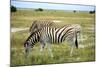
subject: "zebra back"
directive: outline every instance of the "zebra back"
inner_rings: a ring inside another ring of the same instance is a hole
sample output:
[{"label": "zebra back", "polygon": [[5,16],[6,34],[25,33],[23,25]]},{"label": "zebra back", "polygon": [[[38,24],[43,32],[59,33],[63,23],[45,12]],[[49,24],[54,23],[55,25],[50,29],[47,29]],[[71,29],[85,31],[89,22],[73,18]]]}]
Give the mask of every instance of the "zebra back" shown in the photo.
[{"label": "zebra back", "polygon": [[[64,41],[66,38],[69,42],[72,38],[73,40],[73,36],[74,38],[78,32],[79,33],[81,30],[79,29],[81,29],[80,25],[74,24],[73,25],[72,24],[66,25],[60,28],[56,28],[46,27],[45,26],[42,30],[41,36],[43,40],[43,38],[49,41],[51,43],[60,43]],[[48,40],[48,39],[49,39],[50,40]]]},{"label": "zebra back", "polygon": [[50,27],[54,25],[54,22],[50,20],[37,20],[33,21],[33,22],[29,30],[29,31],[31,34],[36,31],[41,29],[42,28],[47,26]]}]

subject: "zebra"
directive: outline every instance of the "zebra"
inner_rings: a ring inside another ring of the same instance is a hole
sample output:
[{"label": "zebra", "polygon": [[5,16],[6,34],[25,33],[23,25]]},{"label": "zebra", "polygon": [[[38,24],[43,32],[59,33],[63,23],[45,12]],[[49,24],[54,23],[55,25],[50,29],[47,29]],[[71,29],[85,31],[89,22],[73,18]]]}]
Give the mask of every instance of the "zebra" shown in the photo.
[{"label": "zebra", "polygon": [[50,20],[37,20],[33,21],[33,22],[29,29],[30,34],[31,34],[36,31],[42,28],[43,27],[50,26],[50,27],[56,24],[52,21]]},{"label": "zebra", "polygon": [[48,27],[47,26],[40,29],[41,30],[37,30],[37,31],[32,33],[27,39],[24,44],[25,50],[26,55],[28,55],[31,48],[33,48],[36,43],[39,42],[40,42],[41,47],[40,51],[42,52],[46,44],[48,45],[49,52],[52,58],[53,56],[51,46],[51,44],[55,43],[59,44],[63,42],[64,41],[65,41],[69,42],[71,47],[70,55],[71,57],[73,53],[73,49],[74,47],[78,48],[78,40],[77,39],[81,31],[81,26],[77,24],[74,25],[73,23],[73,25],[69,24],[70,25],[66,25],[60,28],[56,28]]}]

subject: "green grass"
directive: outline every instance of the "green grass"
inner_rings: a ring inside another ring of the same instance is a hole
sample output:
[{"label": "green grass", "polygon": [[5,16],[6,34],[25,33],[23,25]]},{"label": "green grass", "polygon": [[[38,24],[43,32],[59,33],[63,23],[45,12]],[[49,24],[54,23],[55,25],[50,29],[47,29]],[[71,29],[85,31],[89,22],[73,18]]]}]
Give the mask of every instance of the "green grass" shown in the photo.
[{"label": "green grass", "polygon": [[[80,24],[78,23],[82,24],[87,23],[91,21],[91,23],[94,23],[94,18],[95,14],[90,14],[87,12],[82,12],[78,13],[80,12],[76,13],[71,12],[59,11],[54,12],[56,11],[48,11],[38,12],[30,10],[25,10],[27,11],[21,10],[17,11],[16,13],[12,13],[11,16],[11,26],[14,27],[21,27],[21,28],[25,27],[29,27],[32,23],[33,20],[45,19],[56,20],[60,20],[63,22],[61,24],[77,23]],[[84,18],[82,19],[74,19],[76,18]],[[83,19],[85,18],[91,18],[89,19]],[[84,21],[85,20],[87,21]]]},{"label": "green grass", "polygon": [[94,20],[95,14],[90,14],[86,12],[81,12],[77,13],[61,11],[50,11],[36,12],[32,10],[19,10],[16,12],[11,14],[11,28],[14,27],[23,28],[30,27],[30,24],[31,26],[33,20],[45,19],[58,20],[63,21],[60,23],[55,23],[59,26],[62,26],[66,24],[80,24],[82,27],[82,31],[83,39],[86,39],[82,41],[84,42],[79,44],[82,44],[88,46],[88,47],[83,48],[75,49],[75,52],[72,57],[70,55],[69,57],[70,47],[68,47],[68,43],[63,43],[59,45],[55,44],[52,45],[53,52],[54,56],[53,58],[49,56],[48,51],[48,50],[46,47],[43,54],[41,56],[40,53],[40,48],[39,43],[36,44],[32,50],[32,51],[28,57],[26,58],[25,56],[24,49],[23,45],[25,41],[29,35],[28,36],[28,31],[23,32],[23,31],[21,32],[11,33],[11,66],[28,65],[45,64],[52,64],[59,63],[80,62],[91,61],[95,61],[95,31],[92,29],[94,29],[95,19]]}]

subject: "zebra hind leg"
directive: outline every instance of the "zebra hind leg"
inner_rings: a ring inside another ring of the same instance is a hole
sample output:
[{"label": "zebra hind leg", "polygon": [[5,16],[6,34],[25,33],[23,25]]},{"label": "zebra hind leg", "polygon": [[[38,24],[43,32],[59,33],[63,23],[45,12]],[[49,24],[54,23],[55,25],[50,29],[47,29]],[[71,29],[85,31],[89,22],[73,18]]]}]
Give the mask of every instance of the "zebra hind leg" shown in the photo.
[{"label": "zebra hind leg", "polygon": [[70,56],[74,56],[73,55],[74,46],[71,46],[70,55]]},{"label": "zebra hind leg", "polygon": [[69,55],[72,56],[74,55],[72,54],[76,52],[74,52],[75,44],[73,39],[69,41],[68,41],[70,45],[70,51]]},{"label": "zebra hind leg", "polygon": [[48,48],[50,56],[53,57],[54,57],[52,52],[51,45],[52,44],[48,44]]},{"label": "zebra hind leg", "polygon": [[75,51],[75,48],[78,48],[78,43],[76,38],[73,38],[70,43],[71,45],[70,56],[74,56],[72,55],[76,53]]}]

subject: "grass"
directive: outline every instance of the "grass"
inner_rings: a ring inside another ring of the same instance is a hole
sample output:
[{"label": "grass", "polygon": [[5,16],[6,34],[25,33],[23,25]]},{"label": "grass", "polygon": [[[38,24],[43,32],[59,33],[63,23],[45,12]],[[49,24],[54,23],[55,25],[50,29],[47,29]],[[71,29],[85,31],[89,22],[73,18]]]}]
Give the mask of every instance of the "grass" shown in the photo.
[{"label": "grass", "polygon": [[[36,11],[32,11],[32,10],[26,10],[25,12],[24,10],[19,10],[19,11],[17,11],[16,13],[13,13],[11,14],[11,25],[12,27],[21,27],[22,29],[23,27],[29,27],[32,23],[33,20],[39,20],[39,19],[61,20],[62,22],[61,24],[64,23],[65,24],[65,23],[78,23],[79,24],[80,23],[80,24],[88,23],[88,22],[92,21],[91,23],[94,23],[94,16],[95,16],[95,14],[90,14],[88,12],[85,12],[85,13],[84,12],[81,12],[81,13],[73,13],[73,12],[57,11],[55,12],[55,11],[43,11],[43,12],[36,12]],[[75,18],[83,18],[83,19],[75,19]],[[87,19],[84,19],[84,18],[87,18]],[[90,19],[88,19],[89,17]],[[83,20],[86,20],[86,21]],[[71,19],[71,18],[73,18]],[[69,18],[68,18],[69,17]],[[87,22],[86,21],[87,21]]]},{"label": "grass", "polygon": [[11,32],[11,66],[14,67],[12,66],[27,65],[35,65],[40,64],[38,65],[45,64],[54,64],[61,63],[78,62],[95,61],[95,32],[94,28],[95,28],[94,26],[95,22],[95,14],[90,14],[87,12],[81,12],[75,13],[71,12],[59,11],[50,11],[36,12],[32,10],[19,10],[16,12],[11,14],[11,27],[23,28],[30,27],[30,24],[31,26],[33,20],[45,19],[58,20],[63,21],[60,23],[55,23],[59,26],[62,26],[66,24],[80,24],[82,27],[82,35],[84,35],[83,38],[83,43],[79,43],[84,45],[88,47],[83,48],[75,49],[75,52],[72,57],[70,56],[69,55],[70,49],[68,45],[68,43],[63,43],[59,45],[55,44],[52,45],[53,52],[54,56],[53,58],[50,57],[48,53],[48,49],[46,47],[43,53],[43,55],[40,55],[40,50],[39,50],[40,48],[39,43],[36,44],[32,50],[30,54],[27,58],[25,56],[23,44],[25,40],[26,40],[29,35],[28,36],[28,31],[23,32],[22,30],[22,32],[18,32],[14,33]]}]

